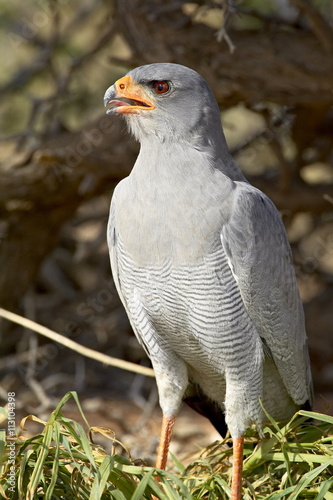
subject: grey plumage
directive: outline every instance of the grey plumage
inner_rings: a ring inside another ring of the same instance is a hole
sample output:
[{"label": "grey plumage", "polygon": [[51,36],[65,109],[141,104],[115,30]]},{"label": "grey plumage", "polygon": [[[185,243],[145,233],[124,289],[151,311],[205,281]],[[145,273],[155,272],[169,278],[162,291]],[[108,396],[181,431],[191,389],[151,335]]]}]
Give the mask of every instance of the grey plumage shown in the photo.
[{"label": "grey plumage", "polygon": [[[221,125],[218,107],[210,88],[201,76],[188,68],[172,64],[154,64],[137,68],[127,74],[154,109],[123,112],[121,103],[112,100],[118,99],[119,85],[111,86],[105,94],[105,102],[112,102],[110,112],[123,113],[132,132],[141,144],[140,153],[130,175],[119,183],[112,198],[108,234],[112,270],[117,289],[136,335],[150,356],[156,375],[163,415],[175,416],[183,398],[203,394],[205,402],[210,401],[224,412],[226,422],[233,437],[241,436],[250,424],[255,423],[259,428],[263,418],[259,397],[269,413],[278,419],[288,418],[294,411],[312,398],[311,379],[302,305],[298,293],[290,249],[279,213],[267,197],[247,182],[228,152]],[[161,95],[153,91],[155,81],[168,82],[169,90]]]}]

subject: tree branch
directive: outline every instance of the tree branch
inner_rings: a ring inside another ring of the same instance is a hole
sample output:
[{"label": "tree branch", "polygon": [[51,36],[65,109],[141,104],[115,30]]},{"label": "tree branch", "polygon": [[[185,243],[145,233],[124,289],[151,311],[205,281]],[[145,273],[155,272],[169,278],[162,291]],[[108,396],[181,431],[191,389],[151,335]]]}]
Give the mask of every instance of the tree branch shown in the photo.
[{"label": "tree branch", "polygon": [[84,346],[62,335],[31,320],[1,308],[0,309],[0,317],[4,318],[10,321],[36,332],[41,335],[70,349],[84,356],[98,361],[109,366],[113,366],[125,370],[151,377],[155,377],[153,369],[130,362],[109,356]]},{"label": "tree branch", "polygon": [[315,35],[325,51],[329,54],[332,54],[333,48],[333,35],[332,28],[326,20],[317,9],[314,8],[308,1],[302,0],[290,0],[292,5],[298,9],[305,16],[314,35]]},{"label": "tree branch", "polygon": [[151,0],[149,12],[143,8],[141,0],[118,0],[116,14],[118,26],[133,51],[132,59],[126,63],[133,66],[160,61],[169,61],[187,65],[199,71],[210,83],[221,107],[229,107],[242,101],[248,103],[267,101],[281,103],[285,105],[324,104],[328,106],[333,104],[332,84],[333,78],[333,61],[322,48],[322,44],[318,40],[311,32],[291,27],[287,30],[280,26],[272,26],[267,30],[227,30],[236,48],[232,55],[226,45],[216,43],[215,29],[202,23],[194,22],[189,18],[186,30],[173,28],[185,14],[180,7],[172,12],[172,17],[163,16],[156,21],[161,3],[157,0]]}]

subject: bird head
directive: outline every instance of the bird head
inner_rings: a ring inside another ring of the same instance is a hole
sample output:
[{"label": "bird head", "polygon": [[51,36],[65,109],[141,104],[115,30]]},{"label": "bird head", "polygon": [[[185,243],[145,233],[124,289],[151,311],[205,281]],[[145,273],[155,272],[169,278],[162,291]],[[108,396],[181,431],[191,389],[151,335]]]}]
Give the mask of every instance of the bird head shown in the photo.
[{"label": "bird head", "polygon": [[[223,135],[221,127],[219,109],[210,87],[203,78],[195,71],[182,65],[167,63],[156,63],[135,68],[114,83],[105,93],[104,102],[108,114],[120,114],[125,118],[132,132],[141,143],[146,138],[155,137],[159,140],[165,142],[180,141],[184,140],[195,145],[207,141],[207,137],[213,142],[215,135],[220,140]],[[207,136],[207,130],[210,132]]]}]

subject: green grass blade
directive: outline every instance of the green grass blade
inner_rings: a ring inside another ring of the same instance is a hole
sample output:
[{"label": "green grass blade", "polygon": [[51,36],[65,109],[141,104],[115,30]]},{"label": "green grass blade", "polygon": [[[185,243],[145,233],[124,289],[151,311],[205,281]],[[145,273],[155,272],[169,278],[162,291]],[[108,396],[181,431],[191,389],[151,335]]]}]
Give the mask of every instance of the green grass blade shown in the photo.
[{"label": "green grass blade", "polygon": [[327,498],[326,494],[329,493],[329,489],[332,493],[332,498],[333,496],[333,478],[332,480],[328,480],[323,482],[320,487],[318,494],[315,498],[314,500],[327,500],[328,496]]},{"label": "green grass blade", "polygon": [[21,492],[24,491],[24,482],[29,482],[26,478],[26,473],[27,465],[29,461],[30,457],[34,452],[34,451],[35,450],[31,449],[25,452],[20,463],[17,485],[20,499],[22,498]]},{"label": "green grass blade", "polygon": [[112,499],[117,500],[128,500],[121,491],[117,490],[114,490],[110,492]]},{"label": "green grass blade", "polygon": [[72,397],[75,401],[77,405],[81,415],[84,421],[88,428],[90,427],[90,426],[84,414],[81,406],[79,401],[77,393],[74,391],[68,391],[60,401],[54,411],[52,412],[56,418],[57,418],[60,412],[60,411],[70,398]]},{"label": "green grass blade", "polygon": [[266,441],[262,442],[254,451],[245,461],[243,467],[243,471],[244,475],[251,472],[265,462],[267,458],[267,456],[278,442],[278,438],[275,436]]},{"label": "green grass blade", "polygon": [[55,445],[55,451],[53,460],[52,469],[51,479],[48,487],[45,493],[44,500],[53,500],[53,492],[57,481],[59,466],[59,454],[60,432],[60,425],[57,421],[54,424],[54,433],[53,438]]},{"label": "green grass blade", "polygon": [[113,461],[111,456],[105,457],[100,466],[93,482],[91,490],[89,499],[92,500],[100,499],[101,498],[112,469],[113,469]]},{"label": "green grass blade", "polygon": [[8,414],[4,407],[0,406],[0,415],[1,415],[7,420],[8,418]]},{"label": "green grass blade", "polygon": [[[299,463],[300,462],[305,462],[310,464],[319,463],[326,463],[330,464],[333,459],[328,456],[318,455],[307,453],[295,453],[287,452],[289,462]],[[266,455],[266,459],[272,461],[285,462],[286,454],[281,452],[273,452]]]},{"label": "green grass blade", "polygon": [[302,410],[301,409],[298,413],[298,414],[308,418],[325,422],[329,423],[333,425],[333,416],[330,416],[325,414],[313,412]]},{"label": "green grass blade", "polygon": [[91,444],[83,428],[80,424],[77,423],[76,426],[78,430],[80,441],[79,441],[83,449],[91,464],[96,468],[97,468],[94,456],[93,455],[91,447]]},{"label": "green grass blade", "polygon": [[329,491],[326,492],[328,493],[326,493],[324,498],[326,499],[324,500],[333,500],[333,492]]},{"label": "green grass blade", "polygon": [[6,447],[6,433],[5,429],[0,429],[0,473],[2,473],[2,469],[3,467],[7,461],[8,460],[5,453]]},{"label": "green grass blade", "polygon": [[185,467],[182,463],[174,454],[170,452],[171,457],[174,464],[178,471],[182,474],[184,472],[185,468]]},{"label": "green grass blade", "polygon": [[320,473],[324,471],[329,465],[333,465],[333,459],[331,459],[331,460],[314,469],[303,475],[303,476],[299,482],[293,494],[293,495],[290,496],[290,500],[295,500],[304,489],[312,484],[314,480],[318,477]]},{"label": "green grass blade", "polygon": [[50,422],[45,427],[45,432],[44,437],[41,444],[39,454],[29,482],[27,488],[27,495],[26,500],[34,500],[35,491],[37,490],[39,483],[42,479],[43,473],[43,469],[49,450],[53,435],[53,426]]},{"label": "green grass blade", "polygon": [[182,498],[175,489],[174,490],[168,481],[164,481],[162,484],[162,486],[165,491],[167,495],[168,500],[182,500]]},{"label": "green grass blade", "polygon": [[293,487],[289,487],[283,490],[272,494],[265,498],[265,500],[273,500],[288,499],[292,497],[289,497],[290,492],[291,493],[295,490],[295,486],[291,486]]},{"label": "green grass blade", "polygon": [[131,498],[131,500],[141,500],[148,497],[148,495],[146,496],[148,485],[153,476],[154,472],[154,468],[152,470],[145,474],[138,485],[133,494]]},{"label": "green grass blade", "polygon": [[164,471],[158,470],[159,475],[163,478],[163,483],[166,483],[167,478],[168,479],[177,486],[180,491],[185,499],[189,500],[193,500],[191,495],[188,489],[184,483],[184,479],[177,476],[174,474]]},{"label": "green grass blade", "polygon": [[221,477],[217,477],[215,480],[217,481],[223,491],[227,493],[229,497],[231,494],[231,489],[227,481],[223,480]]}]

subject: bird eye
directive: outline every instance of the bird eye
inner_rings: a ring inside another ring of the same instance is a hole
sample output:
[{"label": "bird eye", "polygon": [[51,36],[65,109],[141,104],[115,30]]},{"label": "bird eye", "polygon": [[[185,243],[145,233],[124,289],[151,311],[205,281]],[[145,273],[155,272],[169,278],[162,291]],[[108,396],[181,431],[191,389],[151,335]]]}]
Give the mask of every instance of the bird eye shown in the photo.
[{"label": "bird eye", "polygon": [[162,94],[166,93],[169,89],[169,84],[165,81],[154,81],[153,84],[153,88],[157,94]]}]

